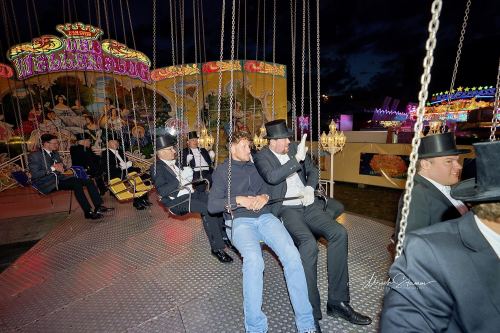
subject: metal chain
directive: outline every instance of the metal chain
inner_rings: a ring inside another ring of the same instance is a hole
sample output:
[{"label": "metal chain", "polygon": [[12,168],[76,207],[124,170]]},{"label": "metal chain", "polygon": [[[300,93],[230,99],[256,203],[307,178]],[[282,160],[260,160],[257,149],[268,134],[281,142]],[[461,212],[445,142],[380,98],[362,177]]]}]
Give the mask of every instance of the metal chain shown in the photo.
[{"label": "metal chain", "polygon": [[[320,154],[321,150],[320,145],[321,130],[320,117],[321,113],[320,110],[321,106],[320,73],[321,75],[320,66],[320,0],[316,0],[316,28],[317,32],[316,45],[316,49],[317,55],[316,53],[317,73],[317,139],[317,143],[318,143],[317,147],[318,167],[318,179],[321,179],[321,175]],[[319,183],[319,189],[322,189],[321,183]]]},{"label": "metal chain", "polygon": [[[465,13],[462,25],[461,34],[458,47],[454,66],[450,88],[448,92],[446,114],[447,114],[450,108],[451,98],[451,94],[453,93],[454,89],[455,82],[462,51],[463,43],[465,35],[470,10],[471,0],[467,0]],[[446,120],[445,120],[440,131],[444,134],[445,130]]]},{"label": "metal chain", "polygon": [[[275,51],[276,31],[276,0],[273,0],[273,28],[272,49],[273,47],[272,53],[272,57],[273,67],[277,66],[276,65],[275,61]],[[275,119],[275,70],[273,70],[272,73],[272,117],[271,121]]]},{"label": "metal chain", "polygon": [[434,0],[431,9],[432,17],[428,27],[429,36],[426,42],[426,55],[423,62],[424,71],[421,77],[421,89],[419,93],[419,105],[417,109],[417,120],[414,127],[414,136],[412,142],[412,151],[410,155],[410,164],[407,172],[408,174],[405,188],[404,203],[402,210],[402,217],[400,223],[400,230],[398,236],[398,241],[396,249],[396,258],[400,256],[402,251],[409,212],[409,207],[411,200],[411,194],[414,183],[413,183],[416,170],[415,166],[418,159],[418,151],[421,139],[420,135],[423,125],[423,119],[425,112],[425,105],[428,95],[428,88],[431,77],[431,70],[433,63],[433,54],[436,44],[436,36],[439,26],[439,17],[442,6],[442,0]]},{"label": "metal chain", "polygon": [[184,60],[185,62],[184,53],[184,23],[185,19],[184,12],[184,0],[181,0],[179,4],[179,9],[180,11],[179,16],[181,22],[180,26],[181,34],[180,39],[181,37],[181,68],[182,72],[181,81],[181,101],[180,124],[180,129],[178,133],[179,136],[178,139],[179,150],[178,155],[178,162],[181,166],[183,159],[183,149],[184,127],[184,119],[185,97],[185,83],[184,66],[185,68]]},{"label": "metal chain", "polygon": [[496,136],[495,138],[496,130],[496,129],[498,125],[498,115],[500,114],[499,110],[500,88],[500,62],[499,60],[497,79],[495,95],[495,98],[492,115],[492,123],[490,137],[490,141],[496,141]]},{"label": "metal chain", "polygon": [[[177,18],[176,20],[177,15],[173,16],[173,9],[172,0],[169,1],[170,9],[170,22],[171,34],[172,56],[172,65],[175,69],[176,65],[176,53],[175,53],[177,42],[176,30],[174,30],[174,19],[176,24]],[[177,103],[178,105],[177,90],[177,85],[176,72],[174,75],[174,110],[175,118],[179,121],[178,114],[178,110]],[[176,121],[176,129],[177,145],[179,148],[179,123],[180,122]],[[178,168],[178,175],[180,178],[180,168]],[[175,39],[173,38],[175,33]],[[175,6],[175,0],[174,3]]]},{"label": "metal chain", "polygon": [[[157,46],[156,33],[157,25],[156,4],[156,0],[153,0],[153,37],[152,41],[153,45],[152,66],[154,71],[156,68],[156,58]],[[156,97],[157,85],[156,79],[153,84],[153,142],[153,151],[155,155],[157,152],[157,147],[156,126],[156,111],[157,103]],[[158,159],[154,158],[154,166],[153,173],[156,174],[157,166],[157,160]]]},{"label": "metal chain", "polygon": [[302,64],[301,71],[301,115],[303,118],[304,114],[304,101],[305,95],[304,97],[305,91],[304,87],[305,81],[305,54],[306,26],[306,4],[307,0],[303,0],[303,8],[302,25],[302,51],[301,66]]},{"label": "metal chain", "polygon": [[221,25],[220,51],[219,64],[219,72],[218,89],[217,112],[216,140],[215,164],[216,168],[218,164],[219,150],[219,146],[220,124],[221,112],[222,78],[222,67],[223,55],[224,31],[225,9],[225,0],[222,1]]},{"label": "metal chain", "polygon": [[230,80],[229,103],[229,126],[228,149],[229,153],[228,162],[228,185],[227,196],[228,206],[231,207],[231,178],[232,156],[231,152],[233,129],[233,123],[232,119],[233,115],[234,88],[234,70],[233,63],[235,55],[235,6],[236,4],[234,0],[232,2],[232,16],[231,20],[232,24],[231,29],[231,53],[230,60],[231,64],[230,71]]},{"label": "metal chain", "polygon": [[307,11],[307,44],[308,60],[307,58],[308,65],[308,81],[309,103],[309,138],[311,154],[312,155],[314,154],[312,150],[313,136],[312,134],[313,130],[313,123],[312,121],[313,117],[312,94],[312,76],[311,53],[311,31],[310,10],[310,6],[308,6]]},{"label": "metal chain", "polygon": [[292,110],[291,127],[294,132],[294,138],[297,142],[296,119],[296,73],[295,69],[296,65],[296,8],[297,0],[290,0],[291,24],[291,33],[292,55],[292,93],[291,112]]}]

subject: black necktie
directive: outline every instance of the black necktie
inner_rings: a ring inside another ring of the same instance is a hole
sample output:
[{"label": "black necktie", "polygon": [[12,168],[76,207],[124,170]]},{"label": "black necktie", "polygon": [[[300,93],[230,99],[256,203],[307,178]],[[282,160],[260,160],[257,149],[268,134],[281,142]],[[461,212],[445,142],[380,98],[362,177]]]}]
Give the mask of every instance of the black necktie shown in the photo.
[{"label": "black necktie", "polygon": [[57,161],[55,157],[55,154],[52,152],[49,153],[49,154],[53,163],[57,163]]}]

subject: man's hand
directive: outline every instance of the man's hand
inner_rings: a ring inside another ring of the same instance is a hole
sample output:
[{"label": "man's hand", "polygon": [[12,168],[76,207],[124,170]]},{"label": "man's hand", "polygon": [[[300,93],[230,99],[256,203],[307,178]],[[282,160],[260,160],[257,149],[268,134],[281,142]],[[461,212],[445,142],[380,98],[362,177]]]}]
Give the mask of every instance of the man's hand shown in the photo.
[{"label": "man's hand", "polygon": [[186,184],[191,182],[193,178],[193,169],[192,169],[189,167],[184,167],[181,171],[181,185],[183,186]]},{"label": "man's hand", "polygon": [[307,150],[308,152],[308,147],[305,146],[306,142],[307,134],[304,134],[302,137],[301,141],[297,148],[297,152],[295,156],[295,157],[299,163],[300,162],[304,160],[306,156]]},{"label": "man's hand", "polygon": [[303,194],[302,192],[303,197],[301,200],[304,206],[308,206],[312,204],[314,201],[315,197],[314,193],[314,189],[310,186],[306,186],[304,189]]},{"label": "man's hand", "polygon": [[55,170],[61,173],[65,172],[64,171],[64,167],[62,163],[54,163],[53,166]]},{"label": "man's hand", "polygon": [[188,164],[193,160],[194,156],[192,154],[188,154],[186,157],[186,163]]},{"label": "man's hand", "polygon": [[209,156],[211,159],[213,161],[215,157],[215,152],[212,150],[211,150],[207,153],[209,153]]},{"label": "man's hand", "polygon": [[269,199],[269,196],[265,194],[261,194],[263,195],[251,196],[237,196],[236,198],[236,202],[238,205],[243,207],[249,210],[256,211],[258,211],[264,207],[267,203]]}]

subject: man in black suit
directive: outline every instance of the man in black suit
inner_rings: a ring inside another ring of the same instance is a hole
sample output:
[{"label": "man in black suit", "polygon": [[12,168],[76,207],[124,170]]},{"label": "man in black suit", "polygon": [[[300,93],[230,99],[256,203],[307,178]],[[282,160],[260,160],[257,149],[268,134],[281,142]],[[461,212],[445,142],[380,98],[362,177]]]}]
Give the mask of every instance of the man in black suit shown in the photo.
[{"label": "man in black suit", "polygon": [[[187,147],[183,149],[182,164],[184,166],[190,166],[193,171],[194,171],[193,180],[197,180],[203,178],[208,180],[211,185],[212,180],[212,176],[213,170],[212,166],[215,155],[212,150],[208,151],[204,148],[199,148],[198,143],[199,138],[196,131],[192,131],[188,133]],[[203,183],[194,187],[198,191],[205,191],[206,187],[206,183]]]},{"label": "man in black suit", "polygon": [[[178,215],[182,215],[192,212],[198,212],[201,214],[203,225],[211,246],[211,252],[220,262],[225,263],[234,261],[224,250],[226,244],[231,247],[230,242],[224,239],[224,222],[221,215],[216,216],[209,214],[207,209],[208,193],[204,192],[194,191],[190,184],[193,178],[193,170],[189,167],[185,167],[181,169],[176,164],[176,138],[170,135],[166,135],[157,138],[157,158],[156,163],[151,166],[150,172],[157,192],[163,205],[169,208],[171,212]],[[189,203],[189,194],[191,191],[191,200]]]},{"label": "man in black suit", "polygon": [[316,237],[322,236],[328,240],[327,256],[328,274],[328,293],[327,314],[331,316],[339,316],[355,324],[366,325],[371,324],[371,319],[355,311],[350,304],[349,282],[347,257],[348,251],[348,237],[346,229],[335,220],[343,211],[343,204],[333,199],[328,199],[328,206],[324,208],[324,203],[315,197],[315,190],[319,183],[318,170],[309,156],[305,147],[306,135],[304,135],[300,144],[290,143],[291,132],[287,129],[285,121],[280,119],[269,122],[265,124],[269,145],[256,154],[254,160],[258,171],[271,188],[271,198],[303,197],[299,199],[278,202],[272,206],[272,212],[283,220],[284,225],[298,246],[307,280],[309,296],[316,322],[322,319],[320,303],[320,297],[317,285],[317,270],[318,248]]},{"label": "man in black suit", "polygon": [[500,141],[473,144],[476,152],[477,174],[476,179],[469,179],[461,182],[451,190],[451,196],[472,206],[472,211],[457,219],[440,223],[411,232],[405,237],[403,253],[395,262],[389,272],[390,278],[386,291],[381,319],[381,332],[465,332],[482,333],[497,332],[500,327],[500,165],[497,160],[500,155]]},{"label": "man in black suit", "polygon": [[[120,148],[120,144],[117,137],[109,137],[107,144],[107,149],[104,150],[101,155],[101,167],[103,170],[105,175],[107,175],[109,170],[109,178],[110,180],[115,178],[124,179],[128,176],[128,173],[133,172],[141,173],[141,169],[137,167],[133,167],[131,161],[127,161],[126,156]],[[140,197],[135,197],[133,201],[133,206],[138,210],[143,210],[152,203],[149,202],[147,193]],[[142,175],[141,177],[148,181],[149,175]]]},{"label": "man in black suit", "polygon": [[[28,157],[31,180],[34,186],[42,193],[47,194],[55,190],[72,190],[87,219],[98,219],[103,217],[102,213],[110,210],[102,205],[103,202],[93,181],[80,179],[71,174],[66,174],[64,165],[58,152],[59,142],[56,136],[49,134],[42,134],[41,139],[42,149],[32,153]],[[84,187],[86,187],[93,203],[94,208],[93,210],[84,192]]]},{"label": "man in black suit", "polygon": [[[457,218],[468,212],[468,209],[464,203],[451,197],[450,194],[451,186],[459,182],[462,167],[459,162],[459,155],[469,153],[469,149],[457,149],[453,133],[448,132],[434,135],[429,135],[421,139],[417,164],[417,174],[415,175],[411,201],[406,230],[411,231],[444,221]],[[396,224],[396,232],[392,239],[394,244],[398,234],[404,195],[402,195],[399,204],[399,209]]]},{"label": "man in black suit", "polygon": [[70,147],[70,153],[73,166],[79,166],[83,167],[88,175],[95,180],[98,187],[101,195],[104,195],[107,189],[103,179],[103,171],[100,159],[100,156],[95,154],[91,147],[91,138],[90,134],[86,133],[76,134],[77,140],[77,144]]}]

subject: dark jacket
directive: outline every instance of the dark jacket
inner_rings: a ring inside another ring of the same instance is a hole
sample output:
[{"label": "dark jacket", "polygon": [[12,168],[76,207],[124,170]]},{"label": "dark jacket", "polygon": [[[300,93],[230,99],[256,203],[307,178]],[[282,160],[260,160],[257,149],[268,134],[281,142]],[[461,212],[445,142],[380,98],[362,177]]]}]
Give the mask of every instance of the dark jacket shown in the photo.
[{"label": "dark jacket", "polygon": [[395,262],[389,272],[391,281],[386,288],[380,328],[382,333],[389,332],[466,332],[481,333],[498,332],[500,325],[500,261],[497,255],[479,230],[471,212],[461,218],[437,224],[408,234],[402,255]]},{"label": "dark jacket", "polygon": [[[187,162],[187,155],[192,154],[192,150],[188,147],[187,147],[183,149],[182,161],[182,165],[185,166],[190,166],[195,171],[196,163],[193,157],[189,164]],[[212,170],[212,163],[213,163],[208,152],[205,148],[198,148],[200,152],[200,153],[207,163],[209,167],[210,170]]]},{"label": "dark jacket", "polygon": [[[298,143],[290,143],[288,155],[291,159],[283,165],[274,154],[267,146],[257,153],[254,157],[255,166],[262,177],[270,186],[270,193],[271,198],[284,198],[287,191],[287,185],[286,181],[287,177],[297,172],[304,186],[310,186],[314,189],[318,187],[319,179],[318,169],[307,154],[304,161],[299,163],[295,157],[297,150]],[[334,219],[340,215],[344,210],[343,205],[335,199],[329,198],[328,203],[327,210]],[[272,211],[277,216],[284,202],[279,202],[272,205]]]},{"label": "dark jacket", "polygon": [[51,166],[56,162],[63,162],[58,152],[53,152],[54,157],[53,158],[42,149],[38,151],[30,153],[28,157],[28,161],[32,184],[42,193],[47,194],[57,189],[58,182],[62,179],[70,178],[72,176],[61,174],[60,172],[51,170]]},{"label": "dark jacket", "polygon": [[[262,194],[269,194],[269,189],[252,162],[244,162],[232,160],[231,165],[231,189],[230,193],[231,197],[230,201],[232,205],[236,206],[236,196],[254,196]],[[225,208],[228,202],[228,160],[226,159],[223,164],[218,166],[213,175],[213,183],[209,193],[208,207],[208,211],[213,214],[224,212],[224,218],[229,221],[232,217],[226,212]],[[242,207],[236,208],[233,212],[234,218],[243,217],[255,218],[263,214],[270,212],[270,208],[266,205],[260,211],[256,212],[248,210]]]},{"label": "dark jacket", "polygon": [[156,165],[156,173],[154,169],[155,165],[153,164],[150,169],[151,178],[158,194],[162,197],[161,200],[162,204],[169,208],[182,202],[185,202],[173,208],[173,213],[180,215],[185,214],[189,212],[188,203],[189,195],[187,194],[177,197],[180,184],[177,177],[171,168],[162,161],[157,158]]},{"label": "dark jacket", "polygon": [[77,166],[82,166],[89,174],[93,176],[101,173],[100,157],[93,152],[91,148],[86,148],[78,143],[77,145],[70,146],[70,152],[72,163],[72,165]]},{"label": "dark jacket", "polygon": [[[461,214],[445,195],[430,182],[420,175],[416,174],[414,178],[414,184],[407,223],[406,232],[412,231],[444,221],[459,218]],[[395,237],[397,237],[399,230],[399,226],[401,218],[401,211],[403,207],[403,202],[404,192],[400,199],[396,226]]]},{"label": "dark jacket", "polygon": [[[109,179],[119,178],[122,179],[125,175],[125,170],[120,169],[120,161],[113,152],[107,149],[102,152],[101,159],[101,166],[103,171],[107,176],[108,170],[108,165],[107,167],[108,159],[109,155]],[[118,153],[122,158],[125,162],[127,161],[124,154],[122,150],[118,150]]]}]

